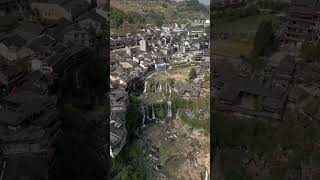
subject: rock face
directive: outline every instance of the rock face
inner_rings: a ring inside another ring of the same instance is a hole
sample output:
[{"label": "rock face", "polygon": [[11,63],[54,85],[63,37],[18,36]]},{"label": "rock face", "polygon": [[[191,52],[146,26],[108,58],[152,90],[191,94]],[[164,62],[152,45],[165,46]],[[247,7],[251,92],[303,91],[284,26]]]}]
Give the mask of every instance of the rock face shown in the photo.
[{"label": "rock face", "polygon": [[146,158],[145,161],[152,170],[152,179],[168,179],[172,180],[179,179],[183,179],[202,180],[210,176],[210,159],[209,138],[205,136],[201,130],[191,130],[178,119],[174,119],[168,122],[160,121],[149,125],[145,127],[141,135],[145,148],[144,157]]},{"label": "rock face", "polygon": [[110,114],[110,156],[113,158],[118,155],[124,145],[125,145],[126,141],[127,131],[125,125],[126,119],[125,121],[126,116],[128,101],[128,93],[124,90],[119,90],[111,93],[110,96],[111,113]]}]

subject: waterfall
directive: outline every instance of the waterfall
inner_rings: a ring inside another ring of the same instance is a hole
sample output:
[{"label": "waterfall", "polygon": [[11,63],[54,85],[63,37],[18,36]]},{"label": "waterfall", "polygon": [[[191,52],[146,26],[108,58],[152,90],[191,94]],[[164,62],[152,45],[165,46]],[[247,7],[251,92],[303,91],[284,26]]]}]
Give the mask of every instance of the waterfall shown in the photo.
[{"label": "waterfall", "polygon": [[155,84],[155,88],[154,92],[157,92],[157,84]]},{"label": "waterfall", "polygon": [[76,75],[75,73],[76,77],[76,85],[78,89],[80,88],[79,81],[79,71],[76,71]]},{"label": "waterfall", "polygon": [[171,97],[171,88],[169,83],[169,97]]},{"label": "waterfall", "polygon": [[167,111],[167,115],[168,117],[172,117],[172,109],[171,104],[172,104],[170,100],[168,101],[167,102],[168,107]]},{"label": "waterfall", "polygon": [[145,81],[144,86],[144,93],[146,93],[147,87],[147,81]]},{"label": "waterfall", "polygon": [[145,113],[145,108],[142,104],[143,116],[142,127],[145,127],[145,115],[146,111]]},{"label": "waterfall", "polygon": [[168,83],[166,83],[166,92],[168,92]]},{"label": "waterfall", "polygon": [[160,82],[159,92],[161,92],[162,88],[162,84]]},{"label": "waterfall", "polygon": [[208,170],[206,168],[205,180],[208,180]]},{"label": "waterfall", "polygon": [[152,103],[152,118],[153,120],[157,117],[155,117],[154,107]]},{"label": "waterfall", "polygon": [[148,106],[146,106],[146,113],[147,115],[146,116],[147,120],[150,120],[149,113]]}]

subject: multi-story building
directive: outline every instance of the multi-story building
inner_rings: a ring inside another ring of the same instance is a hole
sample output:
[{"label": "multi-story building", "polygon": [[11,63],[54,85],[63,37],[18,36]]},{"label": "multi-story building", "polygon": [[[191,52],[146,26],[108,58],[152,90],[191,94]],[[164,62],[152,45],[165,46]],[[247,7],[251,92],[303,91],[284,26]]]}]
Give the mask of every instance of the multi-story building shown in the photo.
[{"label": "multi-story building", "polygon": [[293,43],[295,44],[303,42],[307,35],[311,35],[313,40],[318,40],[319,38],[319,32],[320,28],[319,23],[320,13],[319,4],[317,0],[304,1],[302,0],[293,0],[291,6],[288,11],[288,19],[287,23],[286,28],[283,33],[283,42],[286,43]]}]

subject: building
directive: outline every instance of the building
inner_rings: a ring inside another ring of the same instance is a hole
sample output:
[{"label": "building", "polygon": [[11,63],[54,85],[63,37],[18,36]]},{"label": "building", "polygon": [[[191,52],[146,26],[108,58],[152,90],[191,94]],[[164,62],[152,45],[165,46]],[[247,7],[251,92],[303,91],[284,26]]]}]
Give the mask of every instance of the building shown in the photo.
[{"label": "building", "polygon": [[288,95],[284,92],[277,88],[273,88],[259,82],[260,81],[250,79],[242,78],[237,77],[230,81],[225,83],[217,95],[216,108],[221,111],[230,112],[234,113],[238,115],[252,118],[272,120],[281,120],[285,104],[286,99]]},{"label": "building", "polygon": [[319,30],[320,25],[319,16],[320,15],[319,2],[316,0],[305,1],[303,0],[293,0],[288,12],[288,20],[286,28],[283,33],[283,39],[284,43],[293,43],[295,44],[303,42],[307,34],[308,35],[312,35],[312,39],[314,40],[318,40],[319,38]]},{"label": "building", "polygon": [[27,22],[28,23],[23,23],[20,25],[15,29],[0,42],[0,55],[6,59],[10,61],[13,61],[24,57],[29,54],[28,53],[28,52],[22,50],[22,47],[26,45],[29,42],[38,36],[43,32],[44,27],[43,27],[39,24],[35,23],[31,23]]},{"label": "building", "polygon": [[0,2],[0,12],[5,13],[3,14],[7,13],[10,13],[16,11],[18,8],[18,2],[15,0],[4,0]]},{"label": "building", "polygon": [[85,13],[91,6],[91,5],[88,1],[84,0],[35,0],[31,2],[31,7],[32,9],[36,9],[43,18],[49,20],[59,20],[60,18],[64,18],[70,20],[68,21],[72,21],[77,17],[83,13]]},{"label": "building", "polygon": [[103,30],[103,32],[107,30],[107,19],[96,11],[97,10],[92,10],[88,12],[81,16],[77,19],[78,24],[83,28],[88,29],[92,28],[94,29],[96,33],[101,33]]},{"label": "building", "polygon": [[66,44],[71,43],[78,46],[85,47],[93,46],[94,44],[94,34],[91,33],[77,24],[68,27],[65,29],[64,34],[63,42]]}]

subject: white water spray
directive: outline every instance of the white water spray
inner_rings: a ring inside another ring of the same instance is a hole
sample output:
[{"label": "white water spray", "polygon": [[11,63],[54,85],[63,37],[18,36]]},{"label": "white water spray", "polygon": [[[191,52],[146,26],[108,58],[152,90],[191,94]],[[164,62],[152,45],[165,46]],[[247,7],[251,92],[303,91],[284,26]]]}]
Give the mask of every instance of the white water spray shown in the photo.
[{"label": "white water spray", "polygon": [[146,119],[145,115],[146,111],[145,113],[145,107],[143,106],[142,105],[143,115],[142,127],[145,127],[145,117]]},{"label": "white water spray", "polygon": [[152,103],[152,118],[153,120],[157,117],[155,117],[154,107]]},{"label": "white water spray", "polygon": [[171,100],[167,101],[168,108],[167,111],[167,115],[168,117],[172,117],[172,106],[171,108],[172,102],[170,101]]},{"label": "white water spray", "polygon": [[145,81],[144,86],[144,93],[146,93],[147,89],[147,81]]}]

